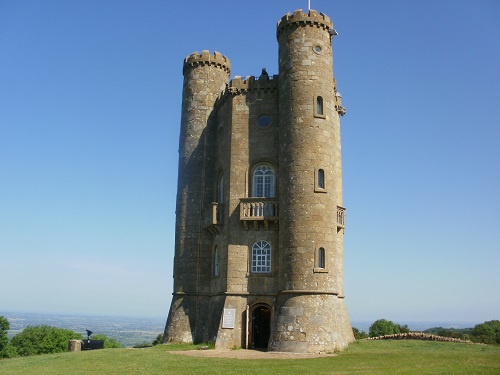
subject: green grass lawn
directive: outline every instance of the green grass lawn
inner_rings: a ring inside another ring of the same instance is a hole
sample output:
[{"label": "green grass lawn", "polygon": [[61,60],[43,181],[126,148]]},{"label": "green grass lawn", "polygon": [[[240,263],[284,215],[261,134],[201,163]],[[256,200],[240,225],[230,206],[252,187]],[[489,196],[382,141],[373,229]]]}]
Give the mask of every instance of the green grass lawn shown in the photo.
[{"label": "green grass lawn", "polygon": [[195,347],[189,346],[161,345],[144,349],[110,349],[91,351],[66,353],[0,360],[0,374],[14,375],[21,374],[153,374],[332,374],[500,374],[500,347],[496,346],[420,341],[362,341],[354,343],[345,351],[336,356],[310,359],[275,359],[249,360],[193,357],[169,353],[170,350],[191,349]]}]

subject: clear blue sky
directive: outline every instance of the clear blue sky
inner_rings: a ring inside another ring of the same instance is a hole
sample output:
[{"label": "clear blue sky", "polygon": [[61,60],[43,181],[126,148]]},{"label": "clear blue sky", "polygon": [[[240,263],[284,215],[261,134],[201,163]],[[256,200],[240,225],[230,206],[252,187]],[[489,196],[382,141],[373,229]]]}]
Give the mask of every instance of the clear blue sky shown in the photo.
[{"label": "clear blue sky", "polygon": [[[259,75],[262,67],[277,75],[276,23],[286,12],[307,7],[307,0],[279,1],[100,1],[2,0],[0,4],[0,310],[166,316],[171,301],[178,141],[180,120],[183,58],[196,50],[220,51],[231,59],[232,75]],[[339,34],[334,40],[334,71],[347,113],[342,120],[344,182],[344,203],[347,209],[347,228],[345,232],[345,300],[352,320],[413,320],[482,321],[500,318],[500,85],[500,4],[499,0],[383,1],[312,0],[312,8],[330,15]]]}]

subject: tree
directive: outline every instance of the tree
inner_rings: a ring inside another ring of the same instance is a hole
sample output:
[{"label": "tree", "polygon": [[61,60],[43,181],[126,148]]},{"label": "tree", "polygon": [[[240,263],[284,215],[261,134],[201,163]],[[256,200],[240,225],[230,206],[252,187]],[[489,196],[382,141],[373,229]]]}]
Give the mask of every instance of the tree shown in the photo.
[{"label": "tree", "polygon": [[163,343],[163,334],[158,334],[156,338],[152,343],[153,346],[155,346],[159,344]]},{"label": "tree", "polygon": [[104,343],[104,347],[105,349],[112,348],[121,348],[124,346],[123,345],[113,338],[107,337],[106,335],[102,334],[94,334],[96,335],[92,335],[92,340],[102,340]]},{"label": "tree", "polygon": [[9,340],[7,335],[10,328],[10,324],[8,320],[4,316],[0,316],[0,358],[2,358],[5,356],[4,354],[7,348]]},{"label": "tree", "polygon": [[481,324],[476,325],[473,329],[471,333],[472,337],[472,341],[485,343],[488,344],[500,344],[500,320],[493,320],[491,321],[487,321]]},{"label": "tree", "polygon": [[367,338],[368,336],[365,331],[360,331],[360,330],[352,326],[353,334],[356,340],[363,339]]},{"label": "tree", "polygon": [[396,333],[409,333],[410,331],[408,325],[404,325],[404,326],[397,324],[395,324],[396,327],[399,332]]},{"label": "tree", "polygon": [[40,326],[28,326],[20,333],[14,336],[11,341],[11,345],[16,349],[18,355],[24,356],[53,353],[66,352],[68,349],[68,343],[70,339],[82,339],[82,335],[71,330],[54,327],[46,325]]},{"label": "tree", "polygon": [[409,332],[408,325],[401,326],[390,321],[383,319],[379,319],[372,324],[369,329],[369,337],[376,337],[386,335]]}]

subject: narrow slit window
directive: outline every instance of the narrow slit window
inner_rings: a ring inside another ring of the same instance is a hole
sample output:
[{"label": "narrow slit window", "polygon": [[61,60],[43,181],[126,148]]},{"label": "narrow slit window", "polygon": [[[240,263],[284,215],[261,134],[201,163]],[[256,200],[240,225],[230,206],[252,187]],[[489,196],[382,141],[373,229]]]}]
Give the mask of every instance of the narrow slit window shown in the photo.
[{"label": "narrow slit window", "polygon": [[325,267],[325,249],[322,247],[320,247],[318,251],[318,268],[320,268],[324,269]]},{"label": "narrow slit window", "polygon": [[316,115],[323,116],[324,114],[323,102],[323,98],[320,96],[318,96],[316,102]]},{"label": "narrow slit window", "polygon": [[220,272],[220,254],[218,245],[215,249],[214,254],[214,276],[219,276]]},{"label": "narrow slit window", "polygon": [[325,189],[325,174],[323,169],[319,169],[318,172],[318,188],[321,189]]},{"label": "narrow slit window", "polygon": [[219,176],[217,190],[217,202],[220,203],[224,203],[224,177],[222,173]]}]

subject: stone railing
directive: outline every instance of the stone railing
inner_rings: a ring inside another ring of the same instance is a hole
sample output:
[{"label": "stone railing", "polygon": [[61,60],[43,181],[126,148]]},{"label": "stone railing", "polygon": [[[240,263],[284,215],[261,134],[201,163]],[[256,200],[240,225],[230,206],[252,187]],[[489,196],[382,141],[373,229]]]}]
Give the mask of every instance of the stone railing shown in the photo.
[{"label": "stone railing", "polygon": [[403,333],[387,335],[366,338],[366,340],[400,340],[404,339],[419,340],[442,341],[447,342],[451,342],[470,343],[470,340],[463,340],[456,338],[446,337],[420,332],[409,332],[407,333]]},{"label": "stone railing", "polygon": [[247,228],[247,221],[254,221],[254,225],[258,230],[258,223],[263,222],[267,230],[269,221],[278,223],[279,219],[279,205],[278,200],[271,198],[240,198],[240,219],[244,224],[245,228]]},{"label": "stone railing", "polygon": [[203,227],[213,234],[220,233],[223,222],[224,205],[219,203],[212,202],[204,211],[203,222]]},{"label": "stone railing", "polygon": [[345,208],[341,207],[342,206],[337,206],[337,230],[344,229],[345,229]]}]

